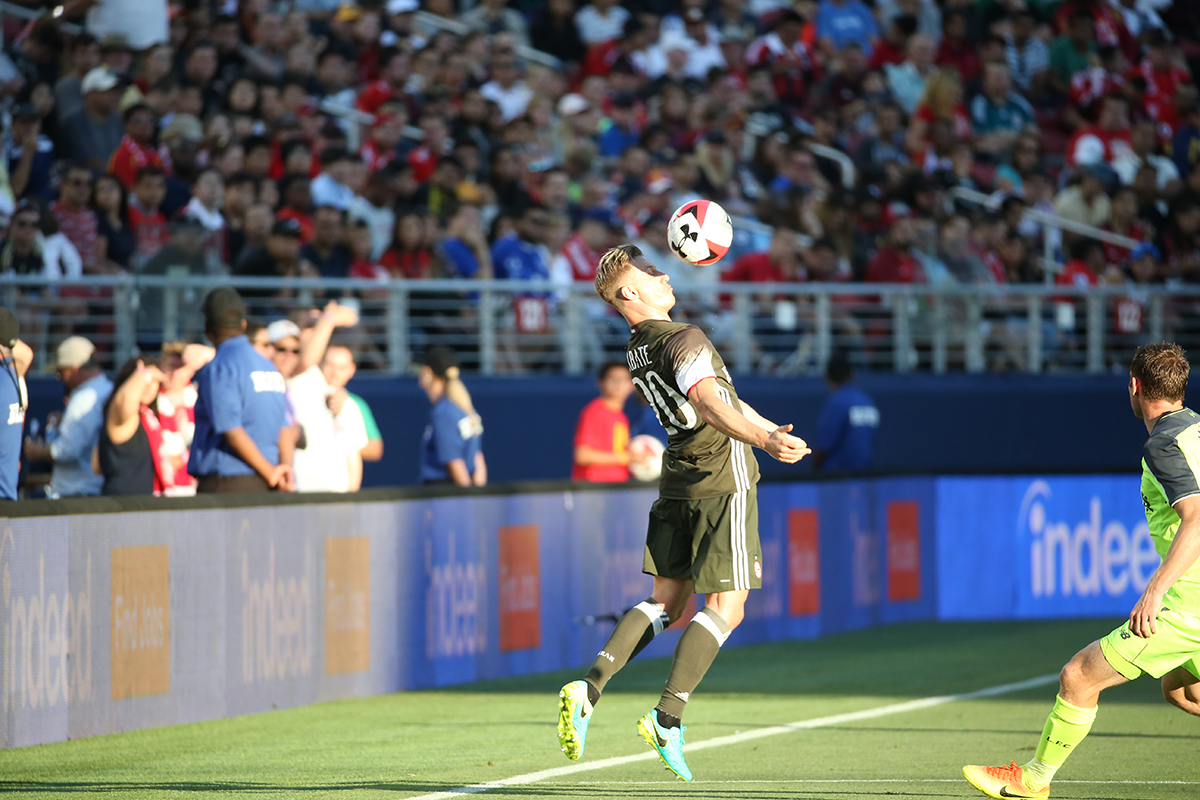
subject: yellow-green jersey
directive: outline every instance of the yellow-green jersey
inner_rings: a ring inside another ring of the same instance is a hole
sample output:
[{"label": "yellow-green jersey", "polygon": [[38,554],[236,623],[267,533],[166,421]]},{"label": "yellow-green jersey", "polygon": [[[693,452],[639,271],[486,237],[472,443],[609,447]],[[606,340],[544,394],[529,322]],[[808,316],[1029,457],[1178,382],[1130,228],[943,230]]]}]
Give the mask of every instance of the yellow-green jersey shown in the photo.
[{"label": "yellow-green jersey", "polygon": [[634,383],[641,395],[653,409],[668,434],[668,446],[664,456],[659,488],[661,498],[690,499],[707,498],[753,490],[759,476],[757,463],[749,445],[734,440],[702,421],[687,398],[688,392],[701,381],[710,378],[716,380],[718,396],[740,413],[741,406],[724,362],[704,333],[694,325],[661,320],[646,320],[633,327],[627,351],[627,359]]},{"label": "yellow-green jersey", "polygon": [[[1161,415],[1143,449],[1141,492],[1150,534],[1160,558],[1165,556],[1180,526],[1180,518],[1174,507],[1180,500],[1200,494],[1200,416],[1190,409],[1185,408]],[[1173,600],[1173,607],[1185,613],[1200,614],[1200,562],[1192,565],[1176,584],[1168,590],[1167,596]]]}]

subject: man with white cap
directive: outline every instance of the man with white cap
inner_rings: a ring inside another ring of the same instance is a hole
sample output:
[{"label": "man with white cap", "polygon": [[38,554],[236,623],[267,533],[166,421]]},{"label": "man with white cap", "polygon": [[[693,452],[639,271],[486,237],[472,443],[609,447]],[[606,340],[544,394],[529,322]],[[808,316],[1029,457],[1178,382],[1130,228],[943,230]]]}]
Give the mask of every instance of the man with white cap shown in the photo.
[{"label": "man with white cap", "polygon": [[293,461],[297,491],[357,491],[361,484],[362,472],[361,450],[369,443],[361,416],[354,404],[346,403],[336,416],[330,409],[327,400],[333,392],[320,366],[334,329],[358,324],[357,313],[351,308],[330,302],[311,327],[304,332],[291,320],[278,320],[268,325],[268,335],[275,353],[273,362],[287,380],[288,398],[301,433]]},{"label": "man with white cap", "polygon": [[124,123],[118,107],[120,101],[119,78],[106,67],[100,66],[89,71],[82,81],[83,108],[63,121],[62,140],[66,147],[68,157],[98,172],[104,172],[112,155],[124,136]]},{"label": "man with white cap", "polygon": [[113,384],[92,360],[96,348],[92,342],[81,336],[70,336],[58,346],[54,366],[56,375],[66,388],[69,398],[58,429],[58,437],[48,444],[30,440],[25,443],[25,457],[32,461],[53,461],[52,480],[47,488],[47,496],[51,498],[100,494],[105,479],[92,470],[92,453],[97,445],[103,418],[103,408],[113,389]]}]

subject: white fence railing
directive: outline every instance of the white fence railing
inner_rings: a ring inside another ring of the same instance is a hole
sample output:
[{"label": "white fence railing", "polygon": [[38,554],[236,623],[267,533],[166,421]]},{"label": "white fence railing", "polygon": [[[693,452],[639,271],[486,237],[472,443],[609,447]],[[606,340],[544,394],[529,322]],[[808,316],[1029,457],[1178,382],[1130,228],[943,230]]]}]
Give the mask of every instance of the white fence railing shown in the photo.
[{"label": "white fence railing", "polygon": [[[1123,368],[1136,345],[1169,337],[1188,347],[1200,347],[1200,287],[1169,290],[1158,285],[1114,286],[1089,289],[1043,285],[953,286],[780,283],[691,285],[679,288],[673,318],[693,322],[706,331],[736,372],[785,375],[818,374],[833,351],[845,351],[860,368],[892,371],[973,372],[992,370],[1099,372]],[[362,370],[398,374],[408,370],[415,355],[433,344],[457,349],[466,368],[488,374],[549,370],[582,373],[623,354],[629,327],[583,283],[436,280],[422,281],[293,280],[214,277],[97,277],[84,282],[0,276],[0,303],[17,312],[23,334],[44,369],[59,341],[76,332],[94,339],[104,366],[115,366],[138,351],[152,353],[166,340],[202,340],[201,302],[205,293],[218,285],[233,286],[245,295],[250,316],[264,322],[289,316],[302,324],[312,311],[335,297],[360,309],[361,324],[336,336],[356,351]]]}]

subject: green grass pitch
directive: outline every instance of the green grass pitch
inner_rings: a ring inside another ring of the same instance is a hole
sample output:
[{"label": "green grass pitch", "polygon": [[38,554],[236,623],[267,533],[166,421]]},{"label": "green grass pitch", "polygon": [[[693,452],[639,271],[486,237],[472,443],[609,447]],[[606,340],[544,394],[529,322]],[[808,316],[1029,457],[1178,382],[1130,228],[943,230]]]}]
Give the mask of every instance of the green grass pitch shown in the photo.
[{"label": "green grass pitch", "polygon": [[[655,798],[664,796],[727,800],[926,798],[982,798],[960,778],[962,764],[1028,760],[1054,698],[1054,685],[960,701],[699,749],[687,757],[697,780],[690,785],[670,779],[634,732],[637,718],[654,705],[665,678],[666,660],[634,662],[612,681],[594,717],[581,767],[610,758],[643,756],[601,768],[577,769],[559,753],[555,732],[557,689],[580,671],[531,676],[433,691],[340,701],[258,715],[0,752],[0,792],[22,797],[103,796],[117,798],[311,798],[407,800],[489,781],[513,780],[472,794],[484,798]],[[688,707],[689,743],[782,724],[881,707],[913,699],[958,694],[1054,673],[1076,650],[1114,627],[1115,619],[1052,622],[900,625],[818,639],[729,649],[721,654]],[[1092,734],[1060,772],[1051,796],[1084,800],[1154,800],[1200,798],[1200,721],[1164,703],[1156,681],[1145,679],[1105,693]],[[535,780],[531,774],[561,766],[568,769]]]}]

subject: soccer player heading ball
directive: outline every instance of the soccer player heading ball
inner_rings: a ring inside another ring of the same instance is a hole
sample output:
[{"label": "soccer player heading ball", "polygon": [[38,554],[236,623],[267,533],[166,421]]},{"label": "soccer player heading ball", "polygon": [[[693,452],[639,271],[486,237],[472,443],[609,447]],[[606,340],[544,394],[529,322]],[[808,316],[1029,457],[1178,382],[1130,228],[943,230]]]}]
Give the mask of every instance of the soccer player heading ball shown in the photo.
[{"label": "soccer player heading ball", "polygon": [[693,777],[683,757],[682,713],[685,705],[732,630],[741,622],[748,589],[761,587],[762,566],[757,527],[756,483],[759,469],[749,447],[759,447],[783,463],[794,463],[810,452],[805,442],[789,433],[793,426],[771,423],[739,399],[721,357],[699,327],[669,320],[675,298],[667,276],[654,267],[636,246],[625,244],[609,250],[601,259],[594,279],[597,293],[620,312],[632,329],[626,356],[635,386],[655,412],[670,437],[659,485],[660,495],[650,511],[643,571],[654,576],[653,594],[623,616],[585,677],[561,688],[558,730],[560,745],[570,760],[581,758],[592,713],[608,680],[682,614],[693,592],[705,593],[706,604],[680,636],[664,691],[657,706],[637,722],[641,737],[656,749],[665,766],[686,781]]},{"label": "soccer player heading ball", "polygon": [[1128,390],[1134,415],[1144,421],[1150,437],[1143,449],[1141,491],[1151,537],[1162,560],[1130,614],[1129,621],[1076,654],[1060,673],[1060,692],[1044,728],[1034,758],[1022,767],[1013,762],[1004,767],[965,766],[963,772],[970,783],[992,798],[1048,798],[1050,782],[1069,754],[1085,739],[1096,716],[1099,692],[1147,674],[1162,679],[1163,694],[1170,703],[1192,714],[1200,714],[1200,415],[1182,405],[1190,368],[1183,349],[1173,343],[1157,343],[1139,347],[1132,360]]}]

